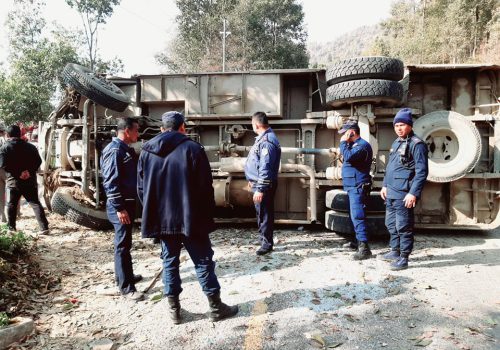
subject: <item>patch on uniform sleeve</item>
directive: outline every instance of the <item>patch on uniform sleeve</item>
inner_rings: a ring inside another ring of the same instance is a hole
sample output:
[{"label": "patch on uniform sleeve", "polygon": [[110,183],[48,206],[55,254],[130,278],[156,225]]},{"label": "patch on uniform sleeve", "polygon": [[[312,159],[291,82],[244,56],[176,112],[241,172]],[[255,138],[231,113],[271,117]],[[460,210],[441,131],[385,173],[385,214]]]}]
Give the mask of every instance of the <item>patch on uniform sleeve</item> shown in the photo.
[{"label": "patch on uniform sleeve", "polygon": [[269,150],[267,148],[263,148],[261,152],[262,156],[265,156],[269,154]]}]

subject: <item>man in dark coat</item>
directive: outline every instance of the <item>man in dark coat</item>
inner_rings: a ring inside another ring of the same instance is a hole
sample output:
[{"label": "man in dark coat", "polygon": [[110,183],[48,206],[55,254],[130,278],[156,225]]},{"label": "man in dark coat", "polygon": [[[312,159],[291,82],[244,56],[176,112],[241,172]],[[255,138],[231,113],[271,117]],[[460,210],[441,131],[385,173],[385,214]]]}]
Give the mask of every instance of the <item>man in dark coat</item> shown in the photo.
[{"label": "man in dark coat", "polygon": [[117,135],[104,149],[101,156],[101,167],[103,179],[103,185],[107,197],[106,206],[108,218],[115,228],[114,248],[115,277],[121,294],[131,300],[137,301],[143,299],[143,294],[136,290],[135,284],[143,278],[139,275],[134,275],[132,259],[130,251],[132,247],[132,232],[135,215],[137,176],[137,156],[134,149],[128,146],[132,143],[137,142],[139,125],[136,119],[130,118],[120,118],[117,122]]},{"label": "man in dark coat", "polygon": [[173,111],[163,114],[161,133],[146,143],[140,155],[138,167],[138,194],[143,206],[142,221],[142,237],[147,238],[160,238],[162,250],[164,294],[168,300],[171,318],[175,324],[181,323],[179,295],[182,291],[179,269],[181,247],[186,248],[195,266],[196,274],[204,292],[208,297],[210,309],[209,317],[211,321],[218,321],[234,315],[238,312],[238,306],[228,306],[220,301],[220,287],[215,272],[215,266],[209,233],[214,230],[213,213],[215,206],[211,169],[203,146],[186,136],[184,116],[178,112]]},{"label": "man in dark coat", "polygon": [[8,196],[7,214],[8,218],[8,225],[11,230],[16,230],[16,219],[19,200],[23,196],[32,207],[40,229],[40,234],[49,234],[48,222],[45,215],[44,210],[39,200],[37,187],[36,172],[42,162],[41,158],[35,146],[21,139],[21,131],[18,125],[11,125],[7,130],[8,141],[4,144],[0,150],[0,167],[4,169],[6,173],[6,185]]}]

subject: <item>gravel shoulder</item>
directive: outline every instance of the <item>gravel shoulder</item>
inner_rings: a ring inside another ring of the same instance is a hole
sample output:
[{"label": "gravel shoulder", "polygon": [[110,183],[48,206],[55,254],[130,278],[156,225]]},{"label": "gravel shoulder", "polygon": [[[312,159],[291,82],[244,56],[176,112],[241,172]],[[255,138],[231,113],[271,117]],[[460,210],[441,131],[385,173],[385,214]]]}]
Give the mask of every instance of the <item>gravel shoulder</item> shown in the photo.
[{"label": "gravel shoulder", "polygon": [[[102,295],[103,290],[114,291],[112,232],[98,232],[85,229],[65,221],[57,215],[50,215],[51,235],[38,237],[40,266],[61,280],[59,286],[44,293],[37,292],[31,313],[36,320],[37,334],[23,344],[24,348],[41,349],[305,349],[323,348],[356,349],[408,349],[416,347],[431,349],[500,349],[500,232],[426,232],[418,234],[410,269],[395,273],[388,269],[388,264],[376,258],[360,262],[352,261],[351,252],[341,249],[345,239],[319,227],[277,227],[275,251],[270,256],[260,257],[255,256],[257,231],[253,226],[223,226],[212,234],[218,276],[222,287],[222,298],[227,304],[240,304],[240,313],[234,318],[216,323],[207,321],[208,303],[200,288],[189,256],[183,251],[181,270],[184,291],[181,295],[184,323],[175,327],[168,318],[166,300],[161,299],[162,284],[160,280],[149,292],[145,301],[137,303],[114,296]],[[146,277],[137,287],[144,290],[161,269],[159,246],[140,238],[136,231],[133,254],[135,271]],[[35,231],[36,225],[30,208],[23,208],[23,216],[18,227],[27,232]],[[387,242],[379,241],[372,244],[372,252],[380,254],[386,251]]]}]

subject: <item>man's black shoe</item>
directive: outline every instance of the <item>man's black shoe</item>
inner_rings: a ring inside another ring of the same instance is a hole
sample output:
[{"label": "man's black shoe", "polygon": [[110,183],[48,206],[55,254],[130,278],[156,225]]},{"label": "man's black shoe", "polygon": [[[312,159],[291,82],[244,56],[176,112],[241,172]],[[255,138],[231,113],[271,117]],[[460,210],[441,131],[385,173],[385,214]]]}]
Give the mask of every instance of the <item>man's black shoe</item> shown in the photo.
[{"label": "man's black shoe", "polygon": [[207,296],[209,303],[210,310],[209,313],[209,320],[212,322],[216,322],[233,316],[237,314],[240,308],[236,305],[232,306],[227,305],[221,301],[220,296],[220,292],[218,292],[211,296]]},{"label": "man's black shoe", "polygon": [[363,260],[368,259],[372,257],[372,253],[367,242],[359,242],[359,244],[357,252],[353,254],[353,259],[356,260]]},{"label": "man's black shoe", "polygon": [[358,248],[358,244],[355,242],[349,241],[351,242],[346,243],[342,245],[342,248],[347,249],[354,251],[356,251]]},{"label": "man's black shoe", "polygon": [[260,256],[263,255],[270,253],[273,249],[272,247],[266,248],[261,247],[261,248],[256,251],[256,254]]},{"label": "man's black shoe", "polygon": [[[134,284],[139,282],[143,280],[143,276],[139,274],[134,274],[134,276],[133,280]],[[115,280],[116,285],[118,285],[118,280],[116,277]]]},{"label": "man's black shoe", "polygon": [[134,284],[139,282],[143,280],[143,276],[139,274],[135,275],[134,273]]}]

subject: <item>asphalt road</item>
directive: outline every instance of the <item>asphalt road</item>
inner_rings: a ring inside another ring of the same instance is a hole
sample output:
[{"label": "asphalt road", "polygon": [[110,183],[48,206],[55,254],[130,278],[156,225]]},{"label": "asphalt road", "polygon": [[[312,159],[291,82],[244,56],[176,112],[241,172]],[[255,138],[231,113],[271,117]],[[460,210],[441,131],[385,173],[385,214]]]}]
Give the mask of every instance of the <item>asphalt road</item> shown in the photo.
[{"label": "asphalt road", "polygon": [[[166,300],[161,299],[162,283],[158,282],[148,294],[146,301],[135,303],[116,296],[101,296],[103,288],[114,290],[113,277],[112,232],[95,232],[80,228],[55,216],[50,216],[54,228],[50,236],[39,237],[40,256],[42,267],[61,277],[60,289],[49,293],[35,315],[38,335],[24,344],[29,349],[166,349],[305,349],[324,348],[355,349],[408,349],[421,347],[429,349],[500,349],[500,231],[485,232],[427,232],[418,234],[409,269],[401,272],[391,272],[386,263],[376,258],[360,262],[352,261],[351,252],[341,249],[345,239],[321,228],[300,230],[296,227],[279,227],[276,233],[276,246],[274,253],[264,257],[256,256],[256,230],[254,226],[223,227],[212,234],[218,276],[221,284],[223,302],[240,305],[240,312],[236,317],[216,323],[209,322],[206,316],[208,304],[197,281],[191,261],[185,251],[181,269],[184,290],[181,296],[184,322],[176,327],[169,319]],[[161,267],[159,247],[148,240],[141,240],[136,233],[133,254],[136,272],[146,277],[138,286],[142,290],[148,286]],[[372,242],[372,250],[376,255],[386,251],[387,241]],[[20,226],[27,231],[36,224],[28,211]],[[67,298],[78,300],[73,307],[67,307]]]}]

